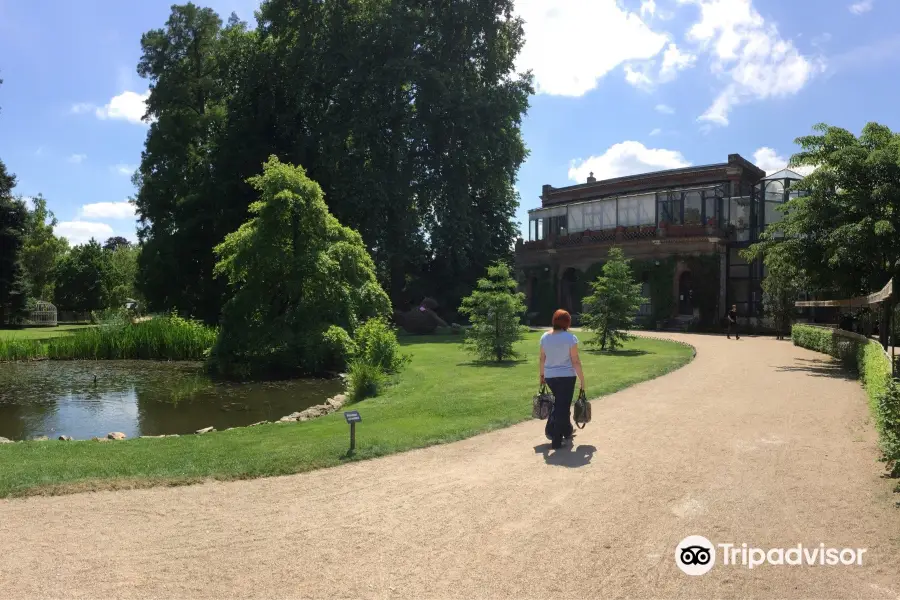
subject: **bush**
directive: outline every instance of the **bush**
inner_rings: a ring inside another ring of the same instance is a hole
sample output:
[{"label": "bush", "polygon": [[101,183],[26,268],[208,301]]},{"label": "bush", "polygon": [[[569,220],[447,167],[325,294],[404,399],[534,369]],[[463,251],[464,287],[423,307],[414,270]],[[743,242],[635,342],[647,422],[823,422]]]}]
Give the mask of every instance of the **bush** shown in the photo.
[{"label": "bush", "polygon": [[524,294],[516,292],[517,284],[511,276],[509,266],[501,262],[496,262],[487,268],[487,277],[478,280],[476,288],[471,295],[463,299],[460,312],[468,316],[472,326],[467,330],[464,345],[481,360],[499,362],[519,356],[515,350],[515,344],[521,340],[527,328],[521,326],[521,319],[525,312]]},{"label": "bush", "polygon": [[367,321],[357,329],[354,340],[355,346],[354,362],[359,362],[376,367],[385,373],[398,373],[410,358],[401,354],[400,348],[395,332],[384,318],[374,318]]},{"label": "bush", "polygon": [[345,329],[335,325],[331,325],[323,334],[324,368],[332,370],[344,370],[356,352],[356,344]]},{"label": "bush", "polygon": [[378,366],[367,363],[362,360],[355,360],[349,365],[348,376],[348,395],[352,401],[360,401],[366,398],[377,396],[386,383],[387,379],[386,375]]},{"label": "bush", "polygon": [[857,372],[866,390],[869,401],[869,406],[879,434],[879,446],[886,462],[893,475],[900,475],[900,386],[893,376],[890,361],[880,344],[872,340],[865,340],[847,332],[826,328],[797,324],[792,327],[792,340],[795,345],[827,354],[841,360],[843,364]]}]

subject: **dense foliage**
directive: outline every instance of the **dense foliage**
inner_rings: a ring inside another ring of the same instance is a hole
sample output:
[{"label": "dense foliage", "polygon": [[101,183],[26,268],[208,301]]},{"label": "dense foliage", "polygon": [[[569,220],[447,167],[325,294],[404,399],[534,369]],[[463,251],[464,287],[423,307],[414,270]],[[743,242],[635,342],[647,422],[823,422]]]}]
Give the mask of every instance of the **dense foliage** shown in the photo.
[{"label": "dense foliage", "polygon": [[816,134],[797,138],[802,150],[791,158],[791,166],[817,166],[811,174],[793,185],[791,197],[784,207],[784,218],[777,228],[785,237],[775,237],[771,231],[761,235],[762,241],[752,247],[757,256],[773,255],[776,263],[793,265],[806,274],[813,289],[834,291],[844,297],[851,297],[880,289],[896,273],[900,259],[900,213],[897,209],[897,199],[900,195],[900,135],[877,123],[868,123],[858,138],[846,129],[820,124],[815,127]]},{"label": "dense foliage", "polygon": [[635,283],[629,262],[620,248],[615,247],[610,249],[607,262],[603,266],[603,274],[591,283],[592,293],[583,300],[582,322],[585,328],[593,333],[594,337],[587,341],[588,345],[598,346],[603,350],[617,350],[624,341],[630,338],[627,331],[634,328],[637,313],[643,301],[641,294],[641,284]]},{"label": "dense foliage", "polygon": [[27,212],[24,202],[13,198],[12,192],[16,182],[15,176],[8,172],[4,163],[0,159],[0,326],[20,319],[25,316],[29,289],[22,260],[22,256],[27,218]]},{"label": "dense foliage", "polygon": [[375,262],[377,276],[398,308],[431,294],[444,306],[455,307],[490,262],[510,256],[515,230],[513,219],[518,200],[514,185],[517,169],[527,155],[519,128],[532,90],[530,75],[515,75],[514,61],[523,44],[522,21],[512,16],[513,0],[476,0],[464,3],[431,3],[418,0],[371,0],[364,2],[290,2],[267,0],[259,7],[257,28],[251,30],[233,15],[225,25],[213,11],[190,4],[173,6],[165,27],[144,34],[138,72],[151,83],[146,116],[152,119],[138,174],[136,204],[146,245],[140,261],[140,284],[152,309],[177,308],[216,323],[227,295],[224,281],[214,278],[214,247],[246,220],[256,192],[245,182],[271,154],[303,167],[322,187],[330,210],[342,222],[360,233]]},{"label": "dense foliage", "polygon": [[31,199],[33,207],[28,213],[27,224],[22,256],[30,284],[31,294],[35,299],[53,301],[57,265],[68,249],[68,241],[64,238],[55,236],[54,232],[57,222],[55,215],[47,208],[47,200],[39,194]]},{"label": "dense foliage", "polygon": [[524,294],[516,292],[517,284],[510,274],[509,266],[499,261],[487,268],[487,277],[478,280],[476,288],[471,295],[463,299],[460,311],[469,317],[472,326],[467,330],[464,343],[480,359],[500,362],[518,356],[513,346],[521,340],[527,328],[521,326],[521,318],[525,311]]},{"label": "dense foliage", "polygon": [[321,188],[306,176],[304,168],[283,163],[273,156],[264,166],[262,174],[248,179],[260,198],[250,206],[251,218],[215,249],[220,259],[215,271],[227,280],[232,292],[223,310],[221,331],[213,352],[212,365],[223,374],[243,375],[260,371],[297,371],[315,373],[342,367],[338,362],[347,352],[334,353],[335,327],[352,332],[369,318],[390,315],[390,301],[376,280],[374,265],[358,233],[340,224],[325,205]]}]

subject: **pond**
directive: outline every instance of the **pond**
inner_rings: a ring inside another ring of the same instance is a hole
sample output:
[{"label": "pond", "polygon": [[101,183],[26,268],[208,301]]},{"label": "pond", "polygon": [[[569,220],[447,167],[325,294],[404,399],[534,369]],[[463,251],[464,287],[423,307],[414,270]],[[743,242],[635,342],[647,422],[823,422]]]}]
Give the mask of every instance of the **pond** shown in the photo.
[{"label": "pond", "polygon": [[302,379],[245,383],[214,381],[205,374],[200,363],[139,361],[41,361],[37,362],[0,364],[0,436],[16,441],[44,435],[53,439],[62,435],[84,440],[116,431],[124,433],[130,438],[143,435],[186,434],[211,425],[219,430],[273,420],[323,402],[343,390],[340,379]]}]

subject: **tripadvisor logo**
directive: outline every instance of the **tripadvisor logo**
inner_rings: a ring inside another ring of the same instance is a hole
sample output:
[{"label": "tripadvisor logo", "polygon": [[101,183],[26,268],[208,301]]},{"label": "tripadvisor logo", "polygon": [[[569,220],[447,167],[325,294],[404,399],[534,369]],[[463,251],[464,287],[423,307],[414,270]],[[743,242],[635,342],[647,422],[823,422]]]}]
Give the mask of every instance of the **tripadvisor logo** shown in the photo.
[{"label": "tripadvisor logo", "polygon": [[717,562],[725,566],[743,567],[751,569],[764,565],[781,566],[833,566],[842,565],[847,566],[863,564],[863,555],[868,549],[839,548],[826,548],[824,543],[810,547],[800,544],[786,548],[775,548],[765,549],[753,547],[746,544],[724,543],[714,544],[702,536],[692,535],[681,541],[675,549],[675,560],[678,567],[685,573],[693,576],[702,575],[710,571]]}]

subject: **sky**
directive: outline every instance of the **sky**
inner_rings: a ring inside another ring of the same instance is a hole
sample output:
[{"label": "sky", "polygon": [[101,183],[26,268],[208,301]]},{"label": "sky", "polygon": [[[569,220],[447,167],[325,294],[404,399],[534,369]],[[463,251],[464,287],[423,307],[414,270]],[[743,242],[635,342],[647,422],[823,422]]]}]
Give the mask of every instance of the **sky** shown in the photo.
[{"label": "sky", "polygon": [[[532,70],[537,88],[522,129],[530,155],[520,170],[516,185],[522,201],[516,217],[524,224],[528,209],[538,208],[542,184],[561,186],[584,182],[591,172],[599,179],[693,165],[726,162],[728,154],[738,153],[770,173],[782,169],[797,148],[793,141],[821,121],[857,132],[871,120],[900,131],[896,99],[900,93],[900,2],[896,0],[516,0],[516,11],[525,21],[526,44],[517,62],[518,71]],[[136,74],[142,32],[164,26],[172,0],[125,2],[118,0],[0,0],[0,157],[19,180],[15,193],[28,197],[41,193],[59,220],[57,231],[75,244],[116,235],[136,239],[131,176],[139,163],[148,126],[141,120],[148,84]],[[197,4],[213,7],[224,19],[233,11],[253,25],[257,0],[211,0]]]}]

